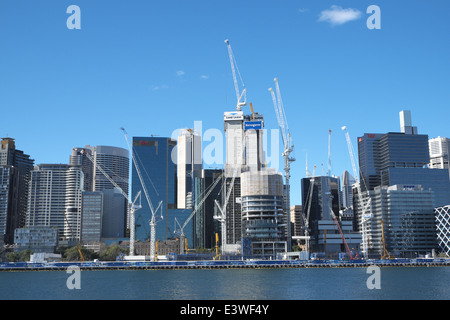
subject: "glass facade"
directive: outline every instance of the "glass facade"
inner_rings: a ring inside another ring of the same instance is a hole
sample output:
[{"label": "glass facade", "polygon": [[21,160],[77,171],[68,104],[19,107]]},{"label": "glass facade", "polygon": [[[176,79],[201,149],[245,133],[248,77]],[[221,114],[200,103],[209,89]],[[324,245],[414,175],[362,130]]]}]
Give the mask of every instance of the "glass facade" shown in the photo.
[{"label": "glass facade", "polygon": [[164,241],[174,237],[175,225],[175,216],[182,225],[192,210],[176,210],[176,178],[177,170],[176,165],[172,159],[172,154],[176,145],[176,141],[169,138],[155,137],[133,137],[133,150],[135,158],[135,162],[132,167],[132,172],[131,191],[133,199],[140,190],[142,194],[142,208],[136,211],[135,215],[136,235],[136,240],[147,241],[150,237],[150,223],[152,214],[135,165],[138,165],[140,170],[143,182],[147,190],[150,202],[156,212],[161,201],[161,205],[155,215],[157,219],[156,230],[156,240],[160,240]]},{"label": "glass facade", "polygon": [[436,238],[435,218],[433,208],[433,191],[424,189],[419,186],[407,185],[396,185],[388,187],[378,187],[368,193],[371,199],[371,211],[373,215],[369,222],[368,235],[369,252],[376,254],[383,254],[383,241],[382,237],[384,232],[385,244],[386,248],[391,255],[410,258],[414,258],[421,254],[427,254],[437,247]]}]

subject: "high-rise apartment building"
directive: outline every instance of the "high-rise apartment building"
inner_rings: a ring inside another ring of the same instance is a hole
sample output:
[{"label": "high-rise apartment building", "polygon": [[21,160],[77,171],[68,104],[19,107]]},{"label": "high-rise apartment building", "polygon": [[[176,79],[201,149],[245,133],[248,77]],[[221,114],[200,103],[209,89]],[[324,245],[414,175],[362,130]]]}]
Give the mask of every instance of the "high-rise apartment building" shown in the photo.
[{"label": "high-rise apartment building", "polygon": [[74,240],[74,238],[80,240],[81,228],[81,205],[83,182],[83,173],[80,166],[64,164],[39,164],[31,173],[26,224],[27,227],[36,226],[44,226],[57,227],[59,236],[61,240]]},{"label": "high-rise apartment building", "polygon": [[0,243],[5,242],[9,244],[14,243],[14,229],[23,227],[25,224],[27,205],[28,191],[28,186],[30,177],[30,173],[33,168],[34,162],[29,156],[20,150],[16,149],[15,140],[11,138],[2,138],[0,146],[0,164],[2,179],[2,190],[0,196],[0,202],[2,205],[0,209]]},{"label": "high-rise apartment building", "polygon": [[18,223],[18,183],[19,176],[16,172],[16,168],[12,166],[0,166],[0,246],[5,243],[10,244],[11,242],[11,235],[17,227]]}]

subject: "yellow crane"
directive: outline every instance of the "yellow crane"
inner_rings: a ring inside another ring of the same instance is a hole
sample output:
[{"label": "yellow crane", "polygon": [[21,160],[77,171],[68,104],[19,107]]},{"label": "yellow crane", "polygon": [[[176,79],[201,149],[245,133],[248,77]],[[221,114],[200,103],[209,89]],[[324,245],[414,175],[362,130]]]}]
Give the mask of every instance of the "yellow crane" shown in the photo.
[{"label": "yellow crane", "polygon": [[255,113],[254,112],[252,103],[249,103],[251,112],[252,112],[252,119],[255,120]]},{"label": "yellow crane", "polygon": [[392,258],[386,248],[384,232],[384,221],[381,219],[380,218],[382,233],[383,251],[381,258],[383,260],[387,258],[392,259]]},{"label": "yellow crane", "polygon": [[219,236],[217,232],[215,235],[216,244],[215,246],[216,254],[213,260],[215,261],[218,257],[219,261],[221,259],[221,255],[219,253],[219,248],[218,244],[219,240]]},{"label": "yellow crane", "polygon": [[85,260],[83,254],[82,254],[80,246],[74,235],[73,230],[71,226],[67,217],[66,213],[64,211],[64,216],[67,224],[69,227],[73,238],[76,244],[77,248],[78,251],[83,262],[85,262]]}]

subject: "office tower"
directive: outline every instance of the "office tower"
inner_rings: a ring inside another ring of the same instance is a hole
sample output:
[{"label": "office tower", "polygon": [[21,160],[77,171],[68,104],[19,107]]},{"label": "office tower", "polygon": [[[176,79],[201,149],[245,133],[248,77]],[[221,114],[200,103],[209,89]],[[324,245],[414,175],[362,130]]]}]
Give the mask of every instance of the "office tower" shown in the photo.
[{"label": "office tower", "polygon": [[80,239],[81,225],[81,197],[83,182],[83,174],[80,166],[76,166],[64,164],[39,164],[31,173],[26,224],[27,227],[36,226],[46,226],[57,227],[59,236],[61,240],[69,240]]},{"label": "office tower", "polygon": [[433,209],[433,191],[423,188],[419,185],[395,185],[387,187],[377,187],[373,190],[366,192],[365,196],[371,197],[371,209],[372,217],[368,222],[368,248],[369,254],[373,254],[382,255],[385,247],[391,256],[397,256],[409,258],[417,257],[417,254],[427,254],[432,252],[436,247],[436,234],[435,217]]},{"label": "office tower", "polygon": [[448,256],[450,256],[450,205],[447,206],[435,208],[436,223],[437,239],[439,248],[443,252]]},{"label": "office tower", "polygon": [[[195,178],[195,207],[198,209],[193,218],[194,233],[193,236],[195,248],[213,248],[215,245],[215,234],[220,232],[220,226],[218,222],[213,219],[217,209],[215,203],[216,199],[221,205],[222,199],[221,190],[224,179],[222,174],[224,170],[216,169],[203,169],[202,171],[201,177]],[[211,191],[208,197],[200,204],[203,198],[211,189]],[[221,179],[215,186],[214,184],[217,179]]]},{"label": "office tower", "polygon": [[356,182],[356,181],[352,175],[346,170],[344,170],[344,172],[342,176],[342,204],[343,208],[349,208],[353,206],[353,194],[352,187]]},{"label": "office tower", "polygon": [[364,134],[364,136],[358,138],[358,150],[360,170],[361,191],[372,190],[378,186],[389,186],[399,184],[405,184],[420,185],[425,189],[431,188],[434,192],[434,202],[435,206],[442,206],[450,203],[450,187],[449,174],[447,169],[430,169],[426,167],[430,162],[430,156],[428,142],[428,135],[422,134],[417,134],[417,128],[411,126],[410,113],[401,111],[400,116],[402,132],[398,133],[374,134]]},{"label": "office tower", "polygon": [[[182,226],[191,213],[191,209],[177,210],[177,204],[176,199],[177,191],[176,187],[177,177],[177,167],[175,162],[176,154],[174,150],[177,144],[176,140],[164,137],[133,137],[133,151],[135,155],[137,164],[139,166],[143,182],[146,187],[153,210],[154,214],[157,219],[156,230],[156,240],[160,240],[164,241],[175,237],[175,217]],[[142,193],[142,208],[136,211],[135,221],[136,227],[136,240],[147,241],[150,237],[150,228],[149,223],[152,218],[152,211],[148,203],[135,165],[132,166],[132,186],[131,190],[133,199],[140,190]],[[191,224],[184,230],[188,239],[192,244],[192,220]]]},{"label": "office tower", "polygon": [[264,170],[252,170],[241,173],[242,218],[242,250],[244,255],[263,259],[276,258],[277,254],[285,252],[287,248],[287,244],[285,238],[285,231],[286,223],[283,211],[283,181],[282,174],[272,169]]},{"label": "office tower", "polygon": [[[358,139],[359,156],[361,173],[361,181],[362,197],[371,199],[371,203],[366,214],[377,214],[381,210],[385,210],[384,218],[388,217],[389,221],[384,224],[384,231],[388,235],[390,248],[398,254],[409,255],[415,250],[423,252],[432,248],[431,242],[427,243],[426,237],[431,237],[432,230],[429,226],[430,216],[430,210],[435,207],[444,206],[450,203],[450,185],[448,169],[432,169],[427,167],[430,162],[429,142],[427,135],[417,133],[417,128],[412,126],[409,112],[400,112],[400,133],[373,134],[366,134]],[[354,194],[355,214],[359,231],[367,230],[369,253],[380,253],[380,224],[377,217],[366,220],[362,218],[363,211]],[[420,245],[411,240],[414,234],[421,243]],[[416,226],[421,226],[423,230],[422,234],[415,230]],[[403,203],[408,199],[408,205]],[[402,239],[400,231],[404,233]],[[411,238],[405,238],[408,234]]]},{"label": "office tower", "polygon": [[449,151],[450,139],[443,137],[438,137],[429,140],[430,164],[430,168],[443,169],[449,169]]},{"label": "office tower", "polygon": [[[310,243],[312,251],[321,252],[325,251],[326,236],[329,237],[333,234],[336,234],[333,218],[331,214],[331,210],[333,211],[336,217],[339,217],[339,178],[326,176],[313,176],[315,177],[304,178],[301,180],[302,190],[302,206],[305,211],[305,216],[309,216],[309,220],[308,220],[310,232],[309,233],[311,239]],[[320,226],[325,223],[332,231],[325,236],[324,231],[325,229]],[[335,251],[344,251],[340,247]]]},{"label": "office tower", "polygon": [[[70,158],[70,164],[80,166],[84,174],[84,191],[91,192],[103,192],[103,204],[102,229],[101,238],[124,238],[126,231],[126,225],[128,209],[128,200],[116,189],[115,185],[108,179],[112,179],[127,195],[129,191],[129,167],[130,163],[128,150],[122,148],[110,146],[93,146],[87,145],[83,148],[79,147],[72,148],[72,152]],[[93,158],[93,162],[85,155],[80,152],[83,150]],[[107,173],[109,177],[105,176],[98,167],[99,167]]]},{"label": "office tower", "polygon": [[[93,146],[87,145],[83,148],[79,147],[72,148],[72,153],[70,157],[70,165],[80,165],[85,176],[84,191],[100,191],[106,189],[114,189],[115,187],[103,173],[98,168],[99,165],[121,189],[127,194],[129,190],[129,165],[130,167],[129,151],[123,148],[110,146]],[[83,149],[94,158],[94,164],[84,155],[80,153]]]},{"label": "office tower", "polygon": [[[3,169],[3,182],[8,181],[8,186],[9,190],[6,195],[6,190],[3,188],[3,194],[0,199],[3,204],[3,208],[0,213],[1,219],[5,222],[0,222],[0,235],[0,242],[4,241],[9,244],[13,243],[14,239],[14,229],[25,226],[28,192],[28,186],[30,177],[30,173],[33,168],[34,162],[29,156],[20,150],[16,149],[15,140],[11,138],[2,138],[0,148],[0,165]],[[7,175],[9,178],[4,179]],[[3,198],[7,196],[9,199]]]},{"label": "office tower", "polygon": [[196,132],[191,129],[184,129],[180,131],[177,146],[177,205],[178,209],[193,209],[193,203],[194,179],[201,177],[202,163],[202,147],[201,136]]},{"label": "office tower", "polygon": [[82,201],[81,210],[82,214],[81,229],[81,239],[85,245],[92,242],[100,242],[102,234],[103,203],[103,192],[99,191],[94,192],[92,191],[84,191],[82,194]]},{"label": "office tower", "polygon": [[245,115],[242,111],[224,112],[224,126],[226,141],[225,185],[223,196],[224,198],[230,189],[230,197],[226,206],[226,231],[225,246],[229,245],[233,246],[242,240],[242,232],[241,173],[247,171],[259,171],[265,166],[265,162],[263,146],[263,132],[264,122],[263,115],[256,113],[252,115]]},{"label": "office tower", "polygon": [[400,121],[400,125],[401,133],[413,135],[417,135],[418,134],[417,127],[413,127],[412,124],[411,111],[409,110],[403,110],[399,113]]}]

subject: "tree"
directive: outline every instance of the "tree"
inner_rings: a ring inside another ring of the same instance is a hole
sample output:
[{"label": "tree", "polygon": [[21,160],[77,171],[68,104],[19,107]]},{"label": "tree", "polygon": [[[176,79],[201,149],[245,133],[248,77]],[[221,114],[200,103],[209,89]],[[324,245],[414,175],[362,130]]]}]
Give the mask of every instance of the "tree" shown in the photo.
[{"label": "tree", "polygon": [[[63,259],[66,261],[80,261],[82,260],[79,252],[77,246],[76,246],[68,248],[64,251],[63,255]],[[80,249],[83,256],[86,261],[93,260],[98,258],[98,254],[92,250],[91,249],[83,248],[84,247],[80,248]]]},{"label": "tree", "polygon": [[27,249],[19,252],[10,252],[5,255],[7,259],[11,262],[25,262],[30,260],[30,255],[34,253],[31,250]]},{"label": "tree", "polygon": [[104,251],[100,253],[99,258],[103,261],[115,261],[117,256],[121,253],[127,254],[125,253],[127,253],[125,249],[120,248],[117,244],[114,243],[107,247],[106,247]]}]

